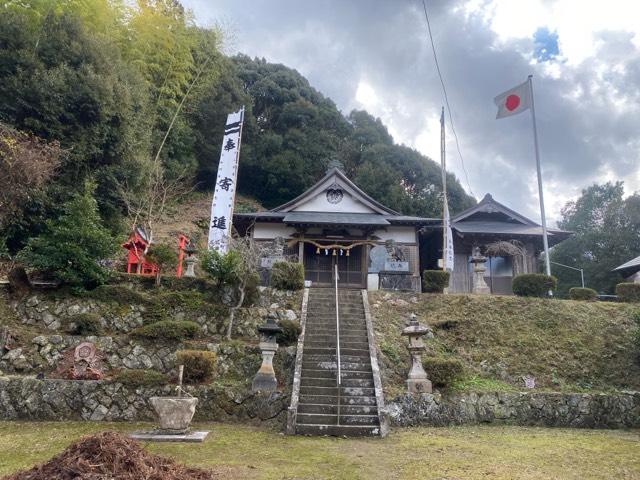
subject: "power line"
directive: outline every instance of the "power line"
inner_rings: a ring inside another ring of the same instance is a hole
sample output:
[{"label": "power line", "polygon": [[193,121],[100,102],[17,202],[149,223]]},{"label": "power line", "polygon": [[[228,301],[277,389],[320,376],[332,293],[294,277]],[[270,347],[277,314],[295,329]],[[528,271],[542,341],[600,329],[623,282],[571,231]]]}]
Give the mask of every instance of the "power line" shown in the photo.
[{"label": "power line", "polygon": [[427,30],[434,58],[435,64],[442,88],[447,109],[449,116],[449,120],[452,132],[454,136],[456,146],[459,156],[467,185],[472,196],[475,196],[471,188],[462,153],[460,148],[459,141],[453,122],[452,112],[450,107],[446,88],[440,68],[436,52],[426,5],[426,0],[422,0],[423,7],[427,26]]}]

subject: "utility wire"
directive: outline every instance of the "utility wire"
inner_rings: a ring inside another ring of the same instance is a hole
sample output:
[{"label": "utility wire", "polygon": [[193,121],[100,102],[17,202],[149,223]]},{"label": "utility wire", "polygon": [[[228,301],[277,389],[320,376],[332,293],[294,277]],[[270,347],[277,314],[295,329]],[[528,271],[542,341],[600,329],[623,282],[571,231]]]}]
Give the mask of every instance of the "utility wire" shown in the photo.
[{"label": "utility wire", "polygon": [[446,88],[440,68],[437,56],[433,38],[429,19],[426,4],[426,0],[422,0],[423,7],[426,21],[428,35],[432,50],[435,64],[442,88],[447,109],[449,116],[449,121],[454,138],[456,146],[460,159],[466,182],[470,193],[475,197],[470,185],[468,174],[466,169],[457,134],[454,126],[452,113],[449,102]]}]

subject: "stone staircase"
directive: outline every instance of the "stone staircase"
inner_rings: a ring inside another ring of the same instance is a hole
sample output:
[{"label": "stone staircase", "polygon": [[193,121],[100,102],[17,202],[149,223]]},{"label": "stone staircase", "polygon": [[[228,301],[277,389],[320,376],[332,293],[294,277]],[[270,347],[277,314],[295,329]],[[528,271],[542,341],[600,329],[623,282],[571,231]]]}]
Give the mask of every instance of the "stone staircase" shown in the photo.
[{"label": "stone staircase", "polygon": [[[337,388],[335,290],[330,288],[309,289],[299,383],[299,394],[295,420],[295,433],[310,435],[358,436],[381,436],[380,416],[378,408],[382,398],[381,388],[376,392],[362,290],[339,289],[341,371],[342,385]],[[377,375],[377,362],[374,355],[375,374]]]}]

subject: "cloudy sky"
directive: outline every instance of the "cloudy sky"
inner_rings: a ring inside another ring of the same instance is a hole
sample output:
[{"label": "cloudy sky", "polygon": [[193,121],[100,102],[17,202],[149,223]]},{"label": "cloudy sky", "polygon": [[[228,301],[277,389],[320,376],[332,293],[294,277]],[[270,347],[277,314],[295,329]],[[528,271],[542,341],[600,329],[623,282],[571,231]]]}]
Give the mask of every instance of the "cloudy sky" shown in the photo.
[{"label": "cloudy sky", "polygon": [[[498,200],[539,221],[539,213],[531,121],[529,112],[496,121],[493,97],[533,75],[540,145],[548,218],[553,224],[559,217],[561,207],[590,183],[624,179],[627,194],[640,189],[640,4],[630,0],[426,0],[433,34],[468,177],[468,182],[448,124],[448,169],[457,175],[465,189],[479,199],[489,191]],[[241,52],[293,67],[308,78],[312,85],[335,101],[344,114],[355,108],[364,109],[383,120],[397,142],[413,147],[434,159],[439,159],[439,115],[443,97],[426,31],[422,0],[250,0],[183,0],[201,25],[221,24],[230,33],[226,46],[229,53]]]}]

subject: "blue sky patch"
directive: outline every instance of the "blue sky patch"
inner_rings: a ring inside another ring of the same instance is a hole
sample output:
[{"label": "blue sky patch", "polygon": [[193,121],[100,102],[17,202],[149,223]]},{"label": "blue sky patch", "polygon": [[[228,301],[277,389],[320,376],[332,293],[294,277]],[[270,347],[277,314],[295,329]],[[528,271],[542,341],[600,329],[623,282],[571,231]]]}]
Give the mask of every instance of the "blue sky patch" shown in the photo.
[{"label": "blue sky patch", "polygon": [[534,55],[539,62],[547,61],[556,57],[559,53],[558,40],[558,36],[557,32],[551,31],[546,27],[539,27],[533,35],[534,43]]}]

